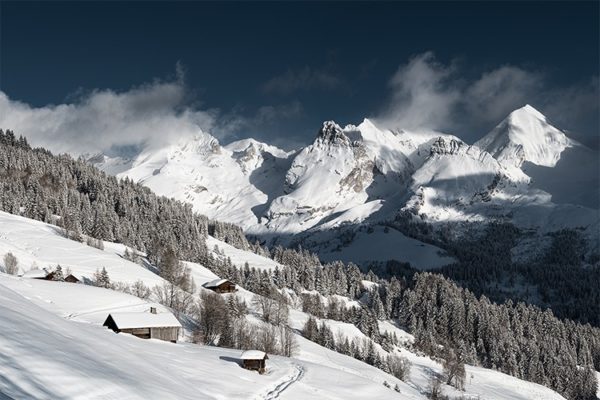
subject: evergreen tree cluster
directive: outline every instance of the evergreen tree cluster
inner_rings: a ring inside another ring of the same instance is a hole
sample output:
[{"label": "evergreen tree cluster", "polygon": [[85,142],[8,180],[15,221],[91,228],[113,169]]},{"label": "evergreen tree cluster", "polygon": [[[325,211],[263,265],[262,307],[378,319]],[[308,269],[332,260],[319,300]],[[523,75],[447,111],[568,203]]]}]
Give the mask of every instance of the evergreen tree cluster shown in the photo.
[{"label": "evergreen tree cluster", "polygon": [[119,242],[145,252],[153,263],[158,264],[165,248],[172,248],[181,259],[203,263],[210,263],[205,239],[209,231],[219,238],[237,247],[248,248],[248,243],[241,229],[234,225],[211,221],[206,217],[193,212],[190,205],[153,194],[150,190],[126,178],[121,180],[106,174],[80,160],[75,160],[67,155],[56,156],[44,149],[32,149],[24,138],[16,138],[13,132],[0,130],[0,210],[57,225],[64,228],[70,238],[81,240],[83,235],[103,240]]},{"label": "evergreen tree cluster", "polygon": [[502,305],[492,303],[484,295],[478,300],[473,294],[438,275],[429,273],[415,274],[413,287],[405,292],[402,300],[400,320],[415,336],[416,346],[432,355],[445,356],[438,353],[441,345],[446,349],[450,349],[462,361],[498,370],[513,376],[550,387],[569,399],[594,399],[597,385],[593,370],[600,370],[600,330],[570,321],[562,321],[555,317],[550,310],[543,311],[536,307],[522,303],[514,304],[510,301]]},{"label": "evergreen tree cluster", "polygon": [[[366,307],[349,309],[336,313],[339,319],[354,324],[371,339],[385,348],[394,343],[392,339],[379,333],[377,319],[398,319],[416,338],[415,347],[441,359],[446,367],[447,380],[459,388],[464,385],[463,364],[469,363],[499,370],[512,376],[542,384],[555,390],[570,399],[594,399],[597,385],[594,370],[600,370],[600,330],[588,324],[580,324],[569,320],[563,321],[554,316],[552,311],[520,302],[515,304],[510,300],[503,304],[494,303],[484,296],[478,297],[438,274],[428,273],[414,273],[412,283],[393,276],[389,279],[378,278],[371,270],[367,275],[351,264],[347,266],[339,262],[323,265],[305,250],[281,249],[276,248],[270,252],[273,258],[286,266],[282,269],[276,269],[272,275],[245,267],[237,276],[243,286],[249,277],[251,286],[256,284],[256,276],[260,276],[264,285],[280,288],[292,288],[298,293],[310,287],[324,297],[336,294],[360,300]],[[317,317],[331,317],[318,295],[301,294],[303,310]],[[309,324],[306,328],[308,338],[319,343],[326,343],[323,338],[330,335],[320,333],[318,324]],[[361,281],[369,281],[375,284],[366,288]],[[333,347],[336,351],[351,354]]]},{"label": "evergreen tree cluster", "polygon": [[304,337],[322,346],[340,353],[350,356],[391,374],[399,379],[403,380],[408,376],[410,369],[410,362],[403,357],[393,354],[382,356],[376,348],[375,343],[372,339],[368,338],[349,340],[348,337],[339,332],[334,336],[333,332],[325,322],[318,323],[315,317],[309,316],[303,328],[302,333]]},{"label": "evergreen tree cluster", "polygon": [[[527,262],[514,262],[511,252],[518,240],[528,234],[509,223],[490,223],[484,231],[478,234],[479,227],[474,227],[471,237],[455,237],[449,225],[434,232],[425,222],[417,222],[405,213],[401,213],[391,225],[406,235],[442,248],[459,261],[441,268],[439,272],[472,291],[478,296],[484,295],[496,302],[503,302],[510,299],[549,308],[560,318],[566,318],[600,327],[600,258],[598,251],[589,251],[589,247],[598,247],[598,243],[588,243],[581,232],[576,229],[565,229],[549,234],[551,243],[549,249],[544,249],[537,259]],[[376,269],[379,276],[388,276],[400,274],[408,277],[416,272],[400,268],[395,264],[393,269],[387,265]]]}]

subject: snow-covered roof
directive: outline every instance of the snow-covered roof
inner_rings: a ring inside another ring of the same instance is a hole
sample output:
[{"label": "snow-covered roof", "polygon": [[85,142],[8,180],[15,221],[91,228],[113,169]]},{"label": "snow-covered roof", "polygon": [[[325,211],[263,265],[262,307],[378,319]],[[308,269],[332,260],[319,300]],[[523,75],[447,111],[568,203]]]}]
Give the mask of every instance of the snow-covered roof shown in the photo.
[{"label": "snow-covered roof", "polygon": [[181,327],[180,322],[170,313],[159,313],[155,314],[148,312],[121,312],[117,313],[113,313],[109,314],[119,329],[145,328],[166,327]]},{"label": "snow-covered roof", "polygon": [[215,280],[205,283],[203,286],[207,288],[216,287],[228,281],[227,279],[215,279]]},{"label": "snow-covered roof", "polygon": [[266,353],[262,351],[258,350],[248,350],[243,352],[240,358],[243,360],[254,360],[268,358]]},{"label": "snow-covered roof", "polygon": [[45,278],[48,274],[48,272],[44,270],[40,269],[32,269],[22,274],[21,276],[25,278]]}]

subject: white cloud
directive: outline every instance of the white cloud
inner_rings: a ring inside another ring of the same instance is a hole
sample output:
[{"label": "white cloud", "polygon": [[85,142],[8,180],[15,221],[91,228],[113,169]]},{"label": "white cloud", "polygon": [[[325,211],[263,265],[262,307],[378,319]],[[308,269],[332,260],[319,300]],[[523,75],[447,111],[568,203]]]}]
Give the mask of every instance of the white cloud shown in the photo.
[{"label": "white cloud", "polygon": [[[559,123],[558,127],[569,129],[570,125],[582,130],[598,124],[598,78],[594,77],[591,81],[580,84],[558,87],[551,83],[542,72],[529,70],[511,65],[505,65],[485,72],[476,78],[467,80],[455,61],[446,65],[436,60],[432,52],[427,52],[416,56],[400,67],[390,80],[391,96],[387,104],[375,119],[386,127],[413,129],[420,128],[432,129],[450,132],[459,132],[464,139],[472,141],[479,138],[512,111],[528,103],[533,105],[553,121]],[[590,132],[598,136],[598,131]],[[578,125],[577,121],[586,121]]]},{"label": "white cloud", "polygon": [[37,108],[9,99],[5,93],[0,92],[0,127],[13,130],[18,134],[26,136],[32,145],[44,147],[56,152],[68,152],[74,154],[89,152],[105,152],[117,146],[159,146],[182,136],[193,135],[202,130],[209,130],[215,125],[217,110],[197,110],[186,105],[186,92],[181,78],[174,82],[157,82],[139,87],[120,93],[109,90],[97,90],[79,97],[76,101],[69,104],[53,105]]},{"label": "white cloud", "polygon": [[322,88],[329,89],[337,87],[341,85],[341,79],[333,74],[324,70],[310,68],[309,66],[296,70],[288,70],[283,74],[275,77],[266,82],[262,87],[263,91],[268,93],[289,94],[296,91],[317,88]]},{"label": "white cloud", "polygon": [[503,66],[494,70],[487,72],[465,89],[461,99],[465,104],[467,113],[478,122],[484,122],[497,123],[513,110],[527,103],[534,102],[538,99],[537,93],[543,90],[543,83],[542,74],[525,70],[512,66]]},{"label": "white cloud", "polygon": [[411,129],[424,127],[434,129],[440,129],[445,127],[459,100],[461,94],[452,81],[454,67],[442,65],[435,60],[433,53],[428,52],[412,58],[407,64],[400,67],[389,82],[392,89],[392,97],[390,103],[378,119],[386,125]]}]

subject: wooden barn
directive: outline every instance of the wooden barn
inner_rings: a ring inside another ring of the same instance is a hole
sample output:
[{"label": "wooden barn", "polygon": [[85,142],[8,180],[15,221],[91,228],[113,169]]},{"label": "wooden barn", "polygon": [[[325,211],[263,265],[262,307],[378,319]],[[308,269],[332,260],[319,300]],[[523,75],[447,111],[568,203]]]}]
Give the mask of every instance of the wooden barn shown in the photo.
[{"label": "wooden barn", "polygon": [[71,274],[68,274],[64,279],[65,282],[74,283],[78,283],[81,281],[78,278]]},{"label": "wooden barn", "polygon": [[261,374],[266,371],[266,360],[268,359],[268,355],[265,352],[257,350],[247,350],[242,353],[241,357],[242,363],[242,367],[249,370],[256,370]]},{"label": "wooden barn", "polygon": [[231,293],[236,291],[236,285],[230,281],[226,279],[217,279],[210,282],[205,283],[203,286],[204,288],[209,289],[217,293]]},{"label": "wooden barn", "polygon": [[128,333],[140,338],[147,339],[154,338],[175,343],[178,339],[182,326],[176,318],[170,313],[156,313],[156,308],[151,308],[151,312],[121,312],[109,314],[103,325],[118,333]]},{"label": "wooden barn", "polygon": [[[22,277],[34,279],[47,280],[54,280],[55,271],[49,272],[45,269],[39,270],[41,269],[35,269],[27,272],[21,275]],[[74,283],[78,283],[81,281],[77,277],[72,274],[70,274],[63,278],[65,282]]]},{"label": "wooden barn", "polygon": [[[74,283],[79,283],[80,281],[79,279],[72,274],[70,274],[66,276],[65,275],[64,280],[65,282]],[[55,272],[50,272],[43,278],[40,279],[50,280],[50,281],[54,280],[54,278]]]}]

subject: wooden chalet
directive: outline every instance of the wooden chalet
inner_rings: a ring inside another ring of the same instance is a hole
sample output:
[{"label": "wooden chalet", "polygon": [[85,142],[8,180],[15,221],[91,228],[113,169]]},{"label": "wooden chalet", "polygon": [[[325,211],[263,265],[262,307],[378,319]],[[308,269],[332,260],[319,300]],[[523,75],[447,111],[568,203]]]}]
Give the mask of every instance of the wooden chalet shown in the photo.
[{"label": "wooden chalet", "polygon": [[268,355],[265,352],[257,350],[247,350],[242,353],[241,357],[242,363],[242,367],[249,370],[256,370],[261,374],[266,371],[266,360],[268,359]]},{"label": "wooden chalet", "polygon": [[208,282],[203,285],[204,288],[211,290],[217,293],[231,293],[236,291],[236,285],[230,281],[226,279],[217,279],[212,281]]},{"label": "wooden chalet", "polygon": [[176,318],[170,313],[156,313],[156,309],[152,307],[150,312],[122,312],[109,314],[103,325],[118,333],[128,333],[140,338],[147,339],[154,338],[175,343],[178,339],[182,326]]}]

